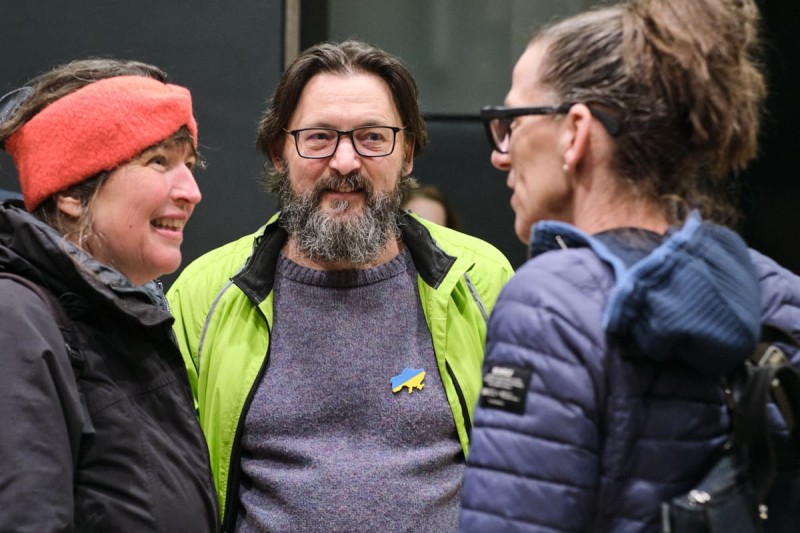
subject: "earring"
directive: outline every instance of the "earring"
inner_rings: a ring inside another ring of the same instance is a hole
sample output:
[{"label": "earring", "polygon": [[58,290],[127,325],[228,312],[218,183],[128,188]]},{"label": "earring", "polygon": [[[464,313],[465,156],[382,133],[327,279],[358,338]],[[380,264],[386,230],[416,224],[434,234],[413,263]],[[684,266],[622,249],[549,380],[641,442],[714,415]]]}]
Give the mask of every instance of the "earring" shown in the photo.
[{"label": "earring", "polygon": [[562,167],[562,169],[566,174],[569,170],[569,167],[567,163],[565,162]]}]

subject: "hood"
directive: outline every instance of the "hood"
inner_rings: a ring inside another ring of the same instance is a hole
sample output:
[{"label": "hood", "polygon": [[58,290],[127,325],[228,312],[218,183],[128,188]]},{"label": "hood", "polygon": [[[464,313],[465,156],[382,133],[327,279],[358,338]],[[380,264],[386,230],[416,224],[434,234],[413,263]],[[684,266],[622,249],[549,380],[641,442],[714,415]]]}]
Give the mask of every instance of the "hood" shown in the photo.
[{"label": "hood", "polygon": [[760,336],[760,284],[746,245],[736,233],[721,226],[703,222],[696,212],[691,214],[684,226],[668,234],[649,254],[628,266],[603,242],[565,224],[544,222],[545,227],[535,229],[533,240],[541,248],[543,235],[535,235],[541,230],[549,234],[569,228],[572,242],[591,247],[600,258],[612,266],[616,282],[604,313],[603,326],[609,334],[621,340],[636,352],[658,361],[679,360],[705,375],[716,377],[729,373],[751,354]]}]

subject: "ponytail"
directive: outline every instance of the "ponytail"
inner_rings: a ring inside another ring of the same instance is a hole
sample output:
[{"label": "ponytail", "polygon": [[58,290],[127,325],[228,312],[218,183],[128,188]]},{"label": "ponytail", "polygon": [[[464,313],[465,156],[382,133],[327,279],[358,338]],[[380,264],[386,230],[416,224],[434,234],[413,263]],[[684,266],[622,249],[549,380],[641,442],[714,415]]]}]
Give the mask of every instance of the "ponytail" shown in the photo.
[{"label": "ponytail", "polygon": [[540,72],[541,86],[553,90],[562,102],[581,102],[600,107],[620,120],[621,128],[615,139],[612,170],[641,195],[656,199],[680,197],[690,207],[719,222],[730,223],[737,217],[729,201],[730,178],[757,156],[760,119],[766,88],[760,59],[759,26],[760,18],[754,0],[632,0],[622,3],[590,10],[542,29],[533,39],[547,48]]}]

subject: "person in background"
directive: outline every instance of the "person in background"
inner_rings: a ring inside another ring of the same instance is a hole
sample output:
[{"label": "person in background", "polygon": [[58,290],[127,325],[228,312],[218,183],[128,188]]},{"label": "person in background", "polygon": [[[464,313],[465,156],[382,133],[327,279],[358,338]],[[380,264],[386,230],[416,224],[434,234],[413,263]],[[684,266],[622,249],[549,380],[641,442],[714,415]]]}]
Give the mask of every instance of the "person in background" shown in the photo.
[{"label": "person in background", "polygon": [[198,163],[196,122],[188,89],[167,83],[165,72],[149,64],[113,59],[88,59],[57,66],[0,101],[0,143],[13,159],[18,171],[25,208],[10,201],[0,207],[0,414],[5,424],[0,436],[0,531],[136,531],[213,532],[219,529],[217,505],[205,441],[194,408],[185,368],[171,328],[172,320],[156,278],[179,268],[183,230],[201,196],[192,171]]},{"label": "person in background", "polygon": [[447,200],[441,190],[435,186],[431,185],[422,185],[407,192],[402,208],[411,212],[425,219],[440,225],[456,230],[460,230],[460,218],[452,206]]},{"label": "person in background", "polygon": [[259,125],[258,146],[267,158],[267,184],[278,197],[281,211],[256,232],[207,254],[186,267],[167,294],[176,320],[175,329],[190,374],[209,447],[226,531],[395,531],[415,528],[424,531],[452,531],[457,527],[459,499],[472,415],[480,386],[486,321],[501,288],[513,272],[505,257],[488,243],[418,219],[400,209],[403,193],[411,186],[414,158],[427,142],[416,86],[411,74],[394,56],[363,42],[348,41],[313,46],[289,64]]},{"label": "person in background", "polygon": [[[661,504],[695,486],[727,440],[730,422],[719,380],[753,352],[763,322],[778,325],[800,339],[800,278],[750,248],[727,226],[735,212],[724,192],[731,187],[734,175],[756,157],[760,115],[766,91],[759,58],[759,14],[753,0],[632,0],[587,11],[546,27],[533,38],[515,66],[505,106],[481,111],[492,147],[492,165],[507,172],[517,236],[530,244],[530,257],[503,291],[490,318],[481,402],[477,408],[463,494],[461,531],[661,531]],[[796,365],[800,354],[786,349]]]}]

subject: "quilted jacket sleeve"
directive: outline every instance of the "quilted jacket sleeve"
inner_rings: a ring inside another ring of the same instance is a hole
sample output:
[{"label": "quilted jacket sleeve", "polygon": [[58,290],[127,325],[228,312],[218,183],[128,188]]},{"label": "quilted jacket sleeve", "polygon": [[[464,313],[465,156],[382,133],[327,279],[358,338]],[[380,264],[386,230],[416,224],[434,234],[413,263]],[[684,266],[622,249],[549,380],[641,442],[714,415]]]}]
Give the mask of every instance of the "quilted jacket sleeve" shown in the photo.
[{"label": "quilted jacket sleeve", "polygon": [[77,389],[63,338],[51,314],[39,297],[17,282],[0,280],[0,317],[0,417],[3,421],[3,429],[0,433],[0,455],[2,462],[0,473],[0,531],[32,532],[72,530],[73,525],[73,467],[80,431],[81,412]]},{"label": "quilted jacket sleeve", "polygon": [[[751,249],[751,256],[760,280],[761,290],[762,322],[769,323],[783,328],[792,333],[800,341],[800,277],[778,264],[773,260]],[[795,366],[800,368],[800,351],[794,349],[792,359]]]},{"label": "quilted jacket sleeve", "polygon": [[605,398],[603,368],[604,341],[600,334],[605,280],[592,276],[589,270],[581,270],[583,279],[565,273],[576,269],[564,269],[563,260],[580,261],[580,256],[570,254],[545,254],[525,264],[502,292],[490,320],[484,373],[494,366],[528,369],[531,373],[521,414],[480,404],[477,408],[463,496],[461,531],[584,531],[591,521],[599,475],[599,448],[602,411],[601,398]]}]

